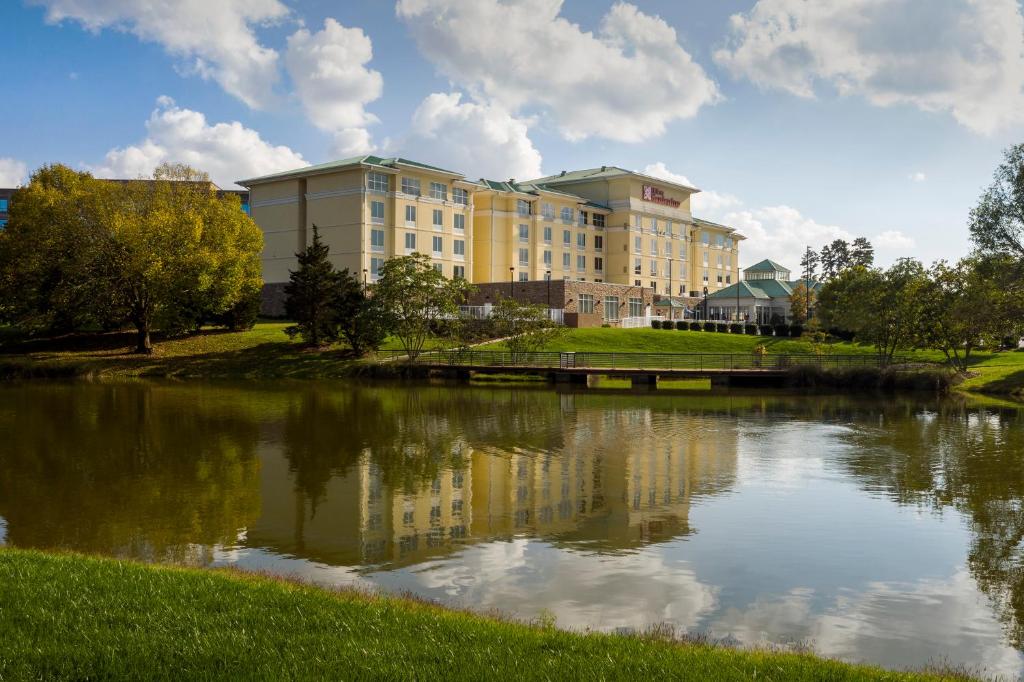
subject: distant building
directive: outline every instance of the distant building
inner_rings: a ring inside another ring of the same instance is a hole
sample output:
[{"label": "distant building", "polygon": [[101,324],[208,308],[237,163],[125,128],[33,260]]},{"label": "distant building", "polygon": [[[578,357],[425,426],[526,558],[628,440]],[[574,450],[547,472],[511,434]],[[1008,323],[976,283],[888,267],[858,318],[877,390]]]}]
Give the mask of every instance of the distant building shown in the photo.
[{"label": "distant building", "polygon": [[13,195],[16,190],[13,188],[0,188],[0,229],[6,228],[9,216],[9,209]]},{"label": "distant building", "polygon": [[[706,301],[706,318],[712,320],[743,321],[760,324],[769,324],[787,322],[791,319],[791,295],[798,284],[803,283],[814,292],[820,290],[822,284],[813,280],[792,280],[790,270],[773,261],[767,259],[743,270],[743,281],[709,294]],[[705,301],[697,307],[701,317],[705,316]]]}]

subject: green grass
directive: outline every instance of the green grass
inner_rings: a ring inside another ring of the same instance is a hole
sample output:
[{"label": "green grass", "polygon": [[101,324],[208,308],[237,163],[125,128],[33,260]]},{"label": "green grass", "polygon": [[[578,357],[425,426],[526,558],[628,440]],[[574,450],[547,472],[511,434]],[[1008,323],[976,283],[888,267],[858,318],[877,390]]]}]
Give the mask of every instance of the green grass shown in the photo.
[{"label": "green grass", "polygon": [[231,572],[150,566],[115,560],[0,548],[0,679],[490,679],[857,680],[943,680],[939,675],[888,672],[875,668],[847,665],[809,655],[745,651],[635,637],[575,633],[484,618],[407,599],[323,590],[294,583]]}]

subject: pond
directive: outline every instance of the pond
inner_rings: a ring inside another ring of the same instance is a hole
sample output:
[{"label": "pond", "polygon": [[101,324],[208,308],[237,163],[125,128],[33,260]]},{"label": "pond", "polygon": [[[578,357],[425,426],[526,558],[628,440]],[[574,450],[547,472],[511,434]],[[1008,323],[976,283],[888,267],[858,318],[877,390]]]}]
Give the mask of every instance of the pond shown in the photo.
[{"label": "pond", "polygon": [[1024,411],[945,400],[775,395],[575,393],[543,389],[429,386],[371,387],[346,384],[36,384],[0,387],[0,542],[17,547],[60,548],[142,559],[269,571],[332,585],[357,585],[410,592],[457,606],[551,620],[566,628],[628,631],[660,626],[742,645],[808,646],[823,655],[899,668],[942,662],[975,666],[991,674],[1020,675],[1024,669]]}]

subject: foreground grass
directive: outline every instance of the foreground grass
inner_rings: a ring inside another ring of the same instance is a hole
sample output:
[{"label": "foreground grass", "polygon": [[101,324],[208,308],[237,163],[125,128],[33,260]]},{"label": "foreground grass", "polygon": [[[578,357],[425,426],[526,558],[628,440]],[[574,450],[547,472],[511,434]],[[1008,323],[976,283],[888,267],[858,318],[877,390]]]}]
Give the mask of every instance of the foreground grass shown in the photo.
[{"label": "foreground grass", "polygon": [[148,566],[115,560],[0,548],[0,679],[664,679],[687,680],[937,680],[943,677],[851,666],[806,655],[733,650],[631,637],[575,633],[487,619],[410,600],[348,592],[332,592],[288,582],[219,571]]}]

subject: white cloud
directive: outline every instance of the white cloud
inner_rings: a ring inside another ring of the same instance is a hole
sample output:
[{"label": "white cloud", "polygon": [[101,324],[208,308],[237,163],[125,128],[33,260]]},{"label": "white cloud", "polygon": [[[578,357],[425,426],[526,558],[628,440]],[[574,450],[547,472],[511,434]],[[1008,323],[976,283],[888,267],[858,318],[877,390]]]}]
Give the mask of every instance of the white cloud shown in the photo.
[{"label": "white cloud", "polygon": [[128,32],[143,40],[158,43],[171,54],[185,60],[185,70],[215,81],[227,92],[252,107],[260,107],[269,103],[278,75],[278,52],[260,44],[253,27],[280,21],[291,13],[280,0],[180,0],[174,3],[163,0],[31,0],[47,9],[46,19],[50,24],[73,19],[90,31],[97,32],[106,28]]},{"label": "white cloud", "polygon": [[308,165],[301,155],[285,146],[274,146],[263,140],[257,131],[247,128],[238,122],[208,124],[203,113],[179,107],[169,97],[161,97],[146,124],[147,138],[135,145],[110,150],[101,164],[89,168],[98,177],[131,178],[150,175],[154,167],[164,161],[185,163],[209,173],[214,182],[223,187],[232,187],[235,180]]},{"label": "white cloud", "polygon": [[664,162],[658,161],[658,162],[647,165],[641,172],[652,177],[663,179],[667,181],[693,187],[693,184],[686,176],[670,171]]},{"label": "white cloud", "polygon": [[302,28],[289,37],[285,61],[287,69],[308,118],[317,127],[335,135],[335,152],[343,156],[368,153],[372,147],[367,125],[377,122],[377,118],[365,110],[366,105],[380,98],[383,88],[383,80],[380,72],[366,68],[373,55],[372,40],[359,28],[348,28],[328,17],[322,30],[313,34]]},{"label": "white cloud", "polygon": [[541,175],[541,155],[528,137],[528,121],[513,116],[498,106],[463,102],[460,93],[432,93],[424,99],[413,114],[410,132],[397,146],[395,151],[414,159],[428,159],[437,165],[466,173],[468,178],[485,177],[490,179],[533,178]]},{"label": "white cloud", "polygon": [[6,187],[8,188],[20,186],[27,180],[28,172],[26,164],[16,159],[0,157],[0,187]]},{"label": "white cloud", "polygon": [[629,143],[660,135],[670,121],[693,117],[701,107],[719,99],[717,86],[679,43],[674,29],[661,18],[644,14],[625,2],[616,3],[603,19],[597,32],[590,32],[560,16],[562,0],[526,0],[514,3],[497,0],[399,0],[395,12],[405,21],[421,52],[455,83],[468,89],[478,100],[493,102],[513,114],[535,106],[549,113],[563,136],[574,141],[595,135]]},{"label": "white cloud", "polygon": [[927,177],[925,173],[921,172],[916,172],[909,175],[908,179],[914,182],[919,183],[926,181]]},{"label": "white cloud", "polygon": [[899,231],[893,230],[887,230],[871,238],[871,242],[876,248],[884,250],[892,250],[909,249],[915,247],[915,240]]},{"label": "white cloud", "polygon": [[908,104],[929,112],[949,111],[961,125],[985,134],[1024,120],[1024,18],[1017,0],[845,0],[841,2],[807,2],[803,0],[759,0],[750,12],[731,17],[732,36],[728,46],[715,52],[715,59],[738,77],[745,77],[761,87],[782,90],[801,97],[815,97],[820,82],[832,85],[840,95],[860,95],[876,106]]},{"label": "white cloud", "polygon": [[[703,190],[691,197],[691,209],[695,215],[709,219],[713,216],[724,214],[726,210],[738,207],[742,202],[733,195],[720,193],[710,190]],[[687,185],[692,187],[696,186],[685,176],[671,171],[664,162],[658,162],[647,165],[641,172],[647,175],[679,184]]]}]

